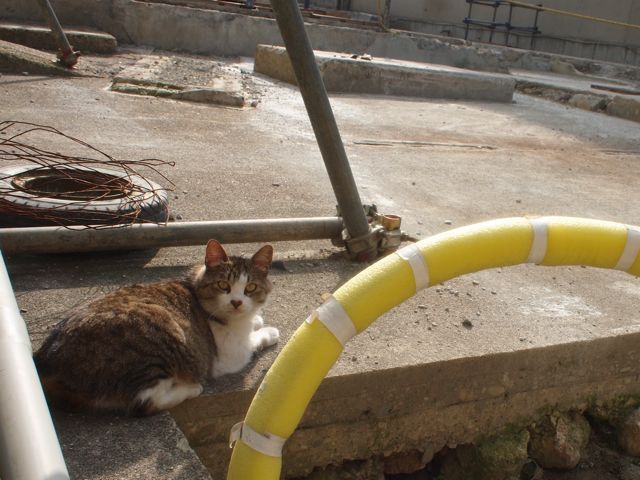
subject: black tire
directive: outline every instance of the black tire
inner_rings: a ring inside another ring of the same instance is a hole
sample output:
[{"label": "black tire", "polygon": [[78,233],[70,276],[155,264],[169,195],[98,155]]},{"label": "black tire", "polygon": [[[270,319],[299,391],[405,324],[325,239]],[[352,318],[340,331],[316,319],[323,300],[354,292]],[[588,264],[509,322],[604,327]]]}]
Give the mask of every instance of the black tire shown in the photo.
[{"label": "black tire", "polygon": [[156,183],[143,177],[100,168],[89,168],[76,166],[56,167],[79,172],[94,172],[128,182],[133,186],[135,193],[127,197],[96,200],[77,200],[46,196],[41,192],[30,191],[29,188],[18,188],[15,183],[16,179],[29,174],[29,172],[42,172],[43,168],[36,165],[25,165],[0,168],[0,227],[16,227],[66,225],[102,225],[137,222],[152,222],[157,223],[166,222],[168,217],[168,192]]}]

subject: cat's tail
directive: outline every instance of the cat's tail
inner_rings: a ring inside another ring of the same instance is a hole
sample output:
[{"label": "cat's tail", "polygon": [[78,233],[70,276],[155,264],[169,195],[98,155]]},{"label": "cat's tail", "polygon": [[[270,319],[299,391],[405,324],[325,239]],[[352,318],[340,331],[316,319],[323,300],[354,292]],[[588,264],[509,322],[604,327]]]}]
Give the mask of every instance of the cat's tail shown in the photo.
[{"label": "cat's tail", "polygon": [[155,414],[161,411],[149,400],[144,400],[112,397],[108,398],[95,396],[89,393],[72,389],[57,374],[41,374],[40,379],[49,406],[67,412],[98,414],[115,414],[141,417]]},{"label": "cat's tail", "polygon": [[61,375],[49,366],[47,362],[38,352],[33,358],[40,377],[40,381],[49,407],[69,412],[88,413],[112,413],[129,414],[126,399],[109,398],[108,399],[96,397],[88,392],[80,391],[69,386]]},{"label": "cat's tail", "polygon": [[48,404],[52,407],[67,411],[80,412],[87,412],[96,410],[95,400],[85,393],[73,391],[56,375],[41,375],[40,379]]}]

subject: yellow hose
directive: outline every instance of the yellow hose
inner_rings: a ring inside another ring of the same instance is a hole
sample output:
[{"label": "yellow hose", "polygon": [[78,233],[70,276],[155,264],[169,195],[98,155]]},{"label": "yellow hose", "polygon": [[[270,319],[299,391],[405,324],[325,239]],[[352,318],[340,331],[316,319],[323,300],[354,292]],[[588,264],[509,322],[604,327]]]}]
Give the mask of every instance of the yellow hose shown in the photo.
[{"label": "yellow hose", "polygon": [[[486,269],[532,262],[544,265],[583,265],[624,270],[636,276],[640,274],[640,229],[612,222],[566,217],[543,217],[538,219],[514,218],[494,220],[459,228],[430,237],[382,259],[358,274],[335,292],[332,297],[303,323],[283,349],[266,375],[248,410],[244,423],[247,432],[236,439],[227,478],[231,480],[275,480],[280,478],[281,460],[279,450],[262,453],[256,450],[262,441],[272,445],[274,436],[282,442],[292,435],[314,393],[340,355],[349,336],[364,330],[379,316],[414,295],[418,290],[464,274]],[[254,432],[260,437],[256,443]]]}]

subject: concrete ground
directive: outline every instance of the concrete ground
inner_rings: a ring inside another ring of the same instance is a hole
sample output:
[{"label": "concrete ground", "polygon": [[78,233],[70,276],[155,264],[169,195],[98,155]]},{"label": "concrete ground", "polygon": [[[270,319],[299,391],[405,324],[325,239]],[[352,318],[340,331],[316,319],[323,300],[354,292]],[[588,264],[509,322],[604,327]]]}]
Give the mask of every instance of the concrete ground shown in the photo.
[{"label": "concrete ground", "polygon": [[[317,395],[285,454],[285,472],[305,476],[310,467],[375,453],[387,453],[420,447],[425,450],[466,442],[550,406],[583,406],[588,398],[638,393],[639,357],[638,280],[619,272],[574,267],[556,268],[521,266],[472,274],[420,293],[378,320],[369,330],[351,341]],[[401,215],[405,231],[420,238],[459,226],[493,218],[524,215],[571,215],[639,224],[640,207],[634,202],[640,145],[637,123],[586,111],[519,94],[511,104],[334,94],[331,99],[363,201],[377,204],[381,211]],[[93,78],[63,78],[5,74],[0,77],[3,119],[52,125],[121,159],[156,157],[176,162],[175,168],[163,170],[175,184],[171,210],[184,221],[333,215],[335,202],[299,93],[288,85],[250,74],[252,62],[240,59],[227,65],[245,80],[243,86],[256,106],[238,109],[109,92],[110,78],[152,52],[136,51],[109,57],[88,57]],[[259,357],[245,372],[208,385],[205,395],[164,416],[142,421],[57,415],[56,420],[71,471],[76,478],[207,478],[194,449],[216,478],[222,478],[228,452],[225,445],[230,425],[241,419],[255,389],[281,347],[321,299],[366,266],[351,263],[327,241],[274,244],[279,267],[272,272],[276,287],[264,318],[281,329],[282,343]],[[203,258],[201,246],[145,252],[7,258],[17,298],[36,348],[59,315],[86,299],[129,283],[175,277]],[[251,253],[257,245],[233,245],[231,251]]]}]

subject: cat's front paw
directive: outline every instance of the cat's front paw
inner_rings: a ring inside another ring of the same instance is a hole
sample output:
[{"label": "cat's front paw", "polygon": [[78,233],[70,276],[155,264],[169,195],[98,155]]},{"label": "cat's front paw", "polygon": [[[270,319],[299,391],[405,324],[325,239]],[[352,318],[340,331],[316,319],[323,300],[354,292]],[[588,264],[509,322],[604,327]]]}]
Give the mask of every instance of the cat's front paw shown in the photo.
[{"label": "cat's front paw", "polygon": [[264,325],[264,320],[262,316],[261,315],[257,315],[253,318],[252,322],[254,331],[255,330],[257,330],[263,327]]},{"label": "cat's front paw", "polygon": [[275,344],[279,341],[279,332],[277,328],[273,327],[264,327],[251,333],[252,339],[255,350],[259,350]]}]

